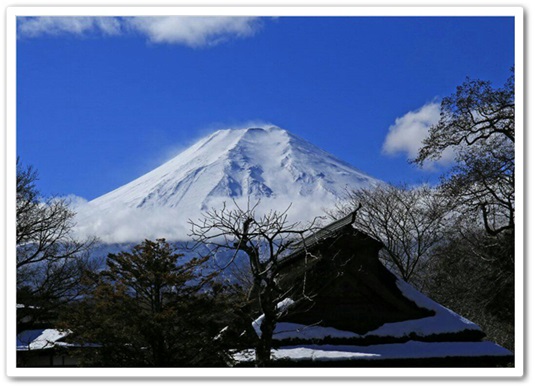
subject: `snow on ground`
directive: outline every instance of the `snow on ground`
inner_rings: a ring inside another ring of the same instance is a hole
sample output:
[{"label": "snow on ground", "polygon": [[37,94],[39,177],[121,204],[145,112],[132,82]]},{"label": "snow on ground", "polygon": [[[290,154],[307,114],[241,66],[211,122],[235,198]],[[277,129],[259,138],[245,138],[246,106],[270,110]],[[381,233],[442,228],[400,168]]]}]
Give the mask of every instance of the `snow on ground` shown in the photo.
[{"label": "snow on ground", "polygon": [[[273,360],[288,358],[297,361],[328,361],[351,360],[360,360],[409,359],[426,358],[459,357],[498,356],[512,356],[511,352],[490,341],[480,342],[428,342],[410,341],[405,343],[387,344],[364,346],[334,345],[303,345],[282,347],[276,350],[272,350],[272,356]],[[250,362],[254,360],[254,350],[248,350],[234,354],[236,362]]]}]

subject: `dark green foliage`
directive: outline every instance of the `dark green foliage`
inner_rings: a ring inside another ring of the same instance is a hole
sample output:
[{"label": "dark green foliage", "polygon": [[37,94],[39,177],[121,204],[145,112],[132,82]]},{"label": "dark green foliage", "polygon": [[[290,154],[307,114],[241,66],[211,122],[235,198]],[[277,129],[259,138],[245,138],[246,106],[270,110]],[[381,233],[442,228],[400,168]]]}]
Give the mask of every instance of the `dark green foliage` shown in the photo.
[{"label": "dark green foliage", "polygon": [[509,349],[514,351],[514,321],[515,317],[514,302],[515,293],[514,264],[510,260],[510,237],[502,235],[498,236],[490,236],[480,229],[459,234],[453,233],[436,254],[429,272],[429,278],[427,294],[435,300],[480,325],[489,338]]},{"label": "dark green foliage", "polygon": [[206,258],[180,262],[182,255],[174,253],[174,249],[161,238],[155,242],[147,240],[128,253],[110,254],[107,261],[107,270],[100,273],[96,279],[92,293],[72,306],[63,318],[63,326],[73,331],[75,343],[88,346],[92,344],[97,347],[83,347],[78,352],[84,366],[129,367],[224,366],[229,363],[229,344],[221,330],[233,322],[235,306],[232,294],[212,280],[211,276],[201,277],[200,270]]}]

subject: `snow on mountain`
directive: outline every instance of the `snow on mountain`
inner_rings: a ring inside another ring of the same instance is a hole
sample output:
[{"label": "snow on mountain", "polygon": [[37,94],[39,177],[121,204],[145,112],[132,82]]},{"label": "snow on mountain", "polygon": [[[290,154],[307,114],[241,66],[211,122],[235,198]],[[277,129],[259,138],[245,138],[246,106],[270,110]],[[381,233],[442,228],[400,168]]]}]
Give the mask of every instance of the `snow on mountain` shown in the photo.
[{"label": "snow on mountain", "polygon": [[133,181],[88,203],[79,209],[78,225],[80,233],[97,235],[107,242],[137,241],[144,238],[186,239],[187,219],[192,218],[197,219],[203,211],[213,208],[220,208],[225,200],[229,205],[233,200],[242,205],[248,200],[262,199],[259,211],[271,209],[284,210],[292,203],[290,214],[294,219],[306,221],[323,213],[323,209],[330,207],[350,189],[372,185],[380,182],[304,140],[279,127],[269,126],[259,128],[233,129],[220,130],[202,139],[166,163]]}]

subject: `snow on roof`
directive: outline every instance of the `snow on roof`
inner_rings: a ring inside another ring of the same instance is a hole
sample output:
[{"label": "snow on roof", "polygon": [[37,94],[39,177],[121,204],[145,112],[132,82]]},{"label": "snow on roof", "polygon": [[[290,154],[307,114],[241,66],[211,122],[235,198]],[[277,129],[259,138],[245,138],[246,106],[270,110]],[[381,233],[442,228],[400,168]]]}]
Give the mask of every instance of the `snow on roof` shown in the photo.
[{"label": "snow on roof", "polygon": [[[278,322],[273,335],[273,340],[281,340],[294,338],[307,340],[316,339],[321,339],[329,337],[334,338],[354,338],[362,336],[354,332],[339,330],[332,327],[327,327],[311,325],[306,325],[287,322]],[[258,335],[260,336],[260,323],[258,318],[254,323],[254,327]]]},{"label": "snow on roof", "polygon": [[37,329],[35,330],[26,330],[17,335],[17,351],[21,351],[38,350],[52,348],[59,343],[57,342],[72,332],[68,331],[61,331],[54,329]]},{"label": "snow on roof", "polygon": [[[400,338],[414,334],[420,336],[428,336],[440,334],[457,333],[467,330],[481,331],[480,327],[463,317],[435,302],[402,280],[397,278],[397,286],[403,295],[420,307],[433,311],[435,315],[419,319],[384,324],[378,328],[361,335],[350,331],[345,331],[330,327],[325,327],[318,325],[308,325],[285,322],[277,323],[273,336],[274,340],[301,339],[305,340],[330,338],[364,338],[369,336],[390,337]],[[260,337],[260,326],[265,315],[261,315],[252,324],[256,332]],[[278,304],[279,310],[286,309],[293,303],[289,298]]]},{"label": "snow on roof", "polygon": [[[289,358],[295,361],[328,361],[351,360],[374,360],[397,359],[437,358],[446,357],[468,357],[491,356],[512,356],[511,352],[490,341],[478,342],[431,342],[409,341],[405,343],[384,344],[365,346],[333,345],[308,345],[286,346],[271,351],[273,360]],[[236,362],[250,362],[254,360],[255,354],[253,350],[246,350],[233,355]]]},{"label": "snow on roof", "polygon": [[366,335],[389,336],[401,336],[408,335],[413,332],[418,335],[424,336],[447,333],[455,333],[467,330],[472,330],[481,331],[480,327],[474,323],[432,300],[402,280],[398,278],[396,282],[399,289],[405,297],[414,302],[420,307],[434,311],[435,315],[415,320],[393,323],[387,323],[380,327],[367,333]]}]

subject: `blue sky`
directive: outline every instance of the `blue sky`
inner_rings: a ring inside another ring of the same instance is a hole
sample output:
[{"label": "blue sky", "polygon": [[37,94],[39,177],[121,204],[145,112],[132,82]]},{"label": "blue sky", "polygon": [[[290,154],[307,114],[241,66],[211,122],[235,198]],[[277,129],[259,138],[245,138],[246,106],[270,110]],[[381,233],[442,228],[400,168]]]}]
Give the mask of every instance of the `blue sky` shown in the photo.
[{"label": "blue sky", "polygon": [[417,149],[427,125],[437,120],[439,99],[454,92],[467,76],[491,81],[501,87],[514,64],[514,18],[476,17],[282,17],[277,18],[239,18],[174,20],[170,18],[129,19],[122,18],[88,19],[19,19],[17,50],[17,153],[25,164],[33,164],[40,173],[39,187],[45,195],[77,195],[90,200],[132,180],[162,163],[209,131],[256,122],[269,122],[291,131],[375,177],[392,183],[434,181],[441,170],[421,170],[406,161]]}]

